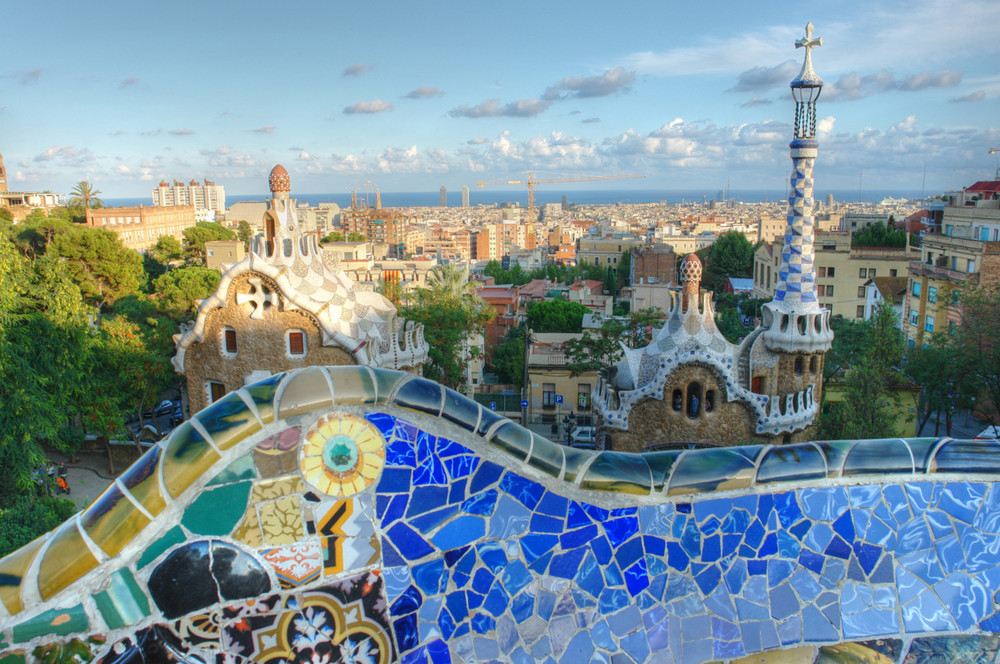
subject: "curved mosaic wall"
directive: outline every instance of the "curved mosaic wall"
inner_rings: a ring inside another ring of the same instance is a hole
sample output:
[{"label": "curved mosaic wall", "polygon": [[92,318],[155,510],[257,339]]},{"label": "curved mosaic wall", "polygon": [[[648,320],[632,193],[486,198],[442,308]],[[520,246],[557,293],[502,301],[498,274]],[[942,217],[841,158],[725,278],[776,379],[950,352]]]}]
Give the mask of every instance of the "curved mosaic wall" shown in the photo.
[{"label": "curved mosaic wall", "polygon": [[393,371],[341,367],[306,369],[240,389],[204,410],[132,466],[94,504],[51,533],[0,561],[0,661],[161,662],[565,662],[582,663],[760,661],[760,654],[781,649],[786,661],[995,661],[1000,623],[994,596],[1000,588],[1000,450],[995,442],[927,439],[854,441],[649,453],[584,452],[552,443],[432,382]]}]

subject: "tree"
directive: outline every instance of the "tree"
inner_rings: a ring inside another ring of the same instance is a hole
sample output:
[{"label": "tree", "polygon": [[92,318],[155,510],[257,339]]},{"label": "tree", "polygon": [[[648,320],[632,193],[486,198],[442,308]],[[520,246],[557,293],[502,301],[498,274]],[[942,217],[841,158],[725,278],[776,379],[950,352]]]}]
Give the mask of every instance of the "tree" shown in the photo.
[{"label": "tree", "polygon": [[581,331],[583,315],[589,313],[589,309],[581,303],[560,299],[530,302],[527,306],[527,319],[529,328],[536,332],[565,332],[572,333]]},{"label": "tree", "polygon": [[90,182],[82,181],[76,184],[70,194],[69,201],[70,206],[87,209],[103,207],[103,202],[98,196],[101,192],[95,188]]},{"label": "tree", "polygon": [[834,334],[833,341],[830,350],[824,355],[822,384],[825,392],[826,386],[830,380],[840,377],[853,366],[864,347],[867,325],[864,321],[859,322],[851,319],[846,319],[841,315],[832,316],[830,324]]},{"label": "tree", "polygon": [[628,284],[630,279],[632,254],[631,250],[625,250],[622,254],[616,268],[616,284],[615,289],[612,293],[616,298],[620,293],[621,288]]},{"label": "tree", "polygon": [[465,301],[470,301],[470,297],[476,297],[474,287],[469,281],[469,270],[453,263],[437,265],[430,269],[426,276],[427,297],[434,299],[450,299],[455,298]]},{"label": "tree", "polygon": [[140,255],[124,246],[117,234],[104,229],[84,227],[76,227],[54,239],[52,246],[56,254],[63,259],[68,273],[78,285],[85,299],[92,304],[110,305],[116,300],[129,294],[137,293],[144,282],[144,270]]},{"label": "tree", "polygon": [[199,262],[203,261],[205,253],[205,243],[211,241],[236,239],[236,233],[214,222],[197,222],[195,226],[183,230],[184,248],[189,258]]},{"label": "tree", "polygon": [[713,291],[721,291],[727,277],[742,278],[750,277],[753,273],[754,247],[740,231],[729,231],[719,236],[709,249],[707,269],[711,276]]},{"label": "tree", "polygon": [[898,230],[894,228],[894,221],[891,216],[886,224],[878,223],[872,223],[860,229],[853,234],[851,240],[851,246],[886,247],[894,247],[901,248],[906,246],[906,233],[903,229]]},{"label": "tree", "polygon": [[917,346],[908,350],[905,371],[921,388],[918,410],[918,433],[936,412],[935,435],[942,415],[944,415],[947,435],[951,435],[953,416],[957,410],[971,407],[977,394],[977,384],[974,378],[976,369],[970,364],[971,357],[965,353],[956,337],[946,333],[934,333],[926,345]]},{"label": "tree", "polygon": [[897,368],[902,355],[903,345],[902,333],[898,328],[898,318],[892,307],[883,302],[877,306],[871,320],[865,322],[863,346],[853,365],[847,372],[845,378],[845,397],[842,407],[833,410],[832,416],[825,412],[821,425],[824,435],[840,438],[874,438],[893,437],[898,435],[895,426],[899,405],[892,388],[901,382],[901,375]]},{"label": "tree", "polygon": [[197,302],[211,296],[215,291],[222,277],[218,270],[194,266],[171,269],[155,279],[154,290],[166,312],[174,318],[184,318],[191,314],[196,308]]},{"label": "tree", "polygon": [[250,242],[253,236],[253,230],[247,221],[241,220],[238,224],[236,232],[237,239],[243,242],[245,251],[250,251]]},{"label": "tree", "polygon": [[345,239],[343,234],[339,232],[335,231],[330,233],[319,241],[322,243],[337,242],[343,242]]},{"label": "tree", "polygon": [[491,365],[502,383],[519,386],[523,384],[527,329],[524,323],[508,330],[504,339],[495,349],[492,360]]},{"label": "tree", "polygon": [[621,317],[604,318],[601,328],[585,331],[580,338],[570,340],[564,345],[571,375],[575,376],[588,371],[598,371],[614,365],[623,355],[622,347],[633,348],[640,348],[649,344],[656,328],[663,322],[663,312],[657,308],[653,307]]},{"label": "tree", "polygon": [[362,242],[366,241],[366,236],[359,232],[350,232],[347,237],[347,241],[352,242]]},{"label": "tree", "polygon": [[1000,329],[1000,287],[980,287],[968,289],[959,296],[962,309],[961,323],[957,330],[958,342],[963,349],[975,378],[989,403],[981,408],[996,420],[1000,406],[1000,341],[997,334]]}]

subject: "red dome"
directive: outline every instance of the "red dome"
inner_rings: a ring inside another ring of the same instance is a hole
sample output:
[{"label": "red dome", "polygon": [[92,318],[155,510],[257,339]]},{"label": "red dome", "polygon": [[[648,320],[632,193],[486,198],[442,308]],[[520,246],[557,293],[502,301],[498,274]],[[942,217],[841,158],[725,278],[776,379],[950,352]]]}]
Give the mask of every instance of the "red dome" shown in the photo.
[{"label": "red dome", "polygon": [[279,164],[274,167],[270,173],[269,178],[269,185],[272,193],[281,192],[290,192],[290,177],[286,169]]}]

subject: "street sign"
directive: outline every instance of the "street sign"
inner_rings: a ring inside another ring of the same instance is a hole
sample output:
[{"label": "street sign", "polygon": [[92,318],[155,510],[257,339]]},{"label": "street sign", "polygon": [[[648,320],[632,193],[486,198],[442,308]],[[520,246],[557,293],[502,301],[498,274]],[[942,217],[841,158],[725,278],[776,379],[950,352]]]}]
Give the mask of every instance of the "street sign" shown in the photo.
[{"label": "street sign", "polygon": [[491,401],[489,405],[490,409],[493,411],[497,410],[496,409],[496,403],[495,401]]},{"label": "street sign", "polygon": [[563,396],[559,394],[555,395],[555,403],[558,404],[562,404],[563,402]]},{"label": "street sign", "polygon": [[528,400],[522,400],[520,403],[520,404],[522,408],[526,408],[530,405],[529,404]]}]

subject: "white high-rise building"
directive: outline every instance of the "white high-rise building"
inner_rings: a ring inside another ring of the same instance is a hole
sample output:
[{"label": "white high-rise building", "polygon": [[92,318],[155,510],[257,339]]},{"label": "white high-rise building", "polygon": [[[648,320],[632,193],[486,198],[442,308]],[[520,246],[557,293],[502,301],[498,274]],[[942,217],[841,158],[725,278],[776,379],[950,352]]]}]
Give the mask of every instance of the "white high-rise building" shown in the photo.
[{"label": "white high-rise building", "polygon": [[174,179],[173,186],[162,180],[152,193],[153,205],[158,207],[167,206],[192,205],[195,209],[197,219],[210,221],[215,219],[216,215],[224,215],[226,208],[226,201],[224,187],[206,179],[201,185],[194,178],[186,185]]},{"label": "white high-rise building", "polygon": [[466,208],[470,207],[470,190],[467,185],[462,187],[462,207]]}]

